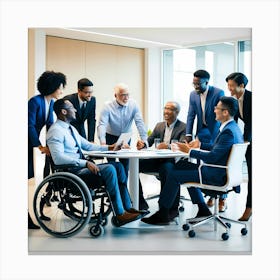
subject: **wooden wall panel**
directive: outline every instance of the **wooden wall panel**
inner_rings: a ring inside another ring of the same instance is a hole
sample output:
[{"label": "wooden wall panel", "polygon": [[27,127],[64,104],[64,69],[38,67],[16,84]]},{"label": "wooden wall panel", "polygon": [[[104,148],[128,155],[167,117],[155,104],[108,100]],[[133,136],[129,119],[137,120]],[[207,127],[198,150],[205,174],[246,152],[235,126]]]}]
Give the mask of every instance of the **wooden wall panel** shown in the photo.
[{"label": "wooden wall panel", "polygon": [[143,113],[144,99],[144,50],[140,49],[117,46],[62,38],[47,36],[47,51],[46,64],[48,70],[61,71],[67,76],[67,86],[65,90],[64,95],[72,93],[77,91],[77,81],[85,77],[91,80],[94,84],[94,95],[97,101],[96,115],[97,121],[105,102],[114,99],[114,94],[113,87],[119,82],[123,82],[129,85],[132,96],[137,102]]},{"label": "wooden wall panel", "polygon": [[69,94],[77,91],[77,81],[82,77],[86,76],[85,67],[85,42],[83,41],[62,38],[47,36],[46,45],[47,43],[46,52],[46,66],[47,70],[52,70],[57,72],[61,72],[65,74],[67,78],[67,85],[64,94]]}]

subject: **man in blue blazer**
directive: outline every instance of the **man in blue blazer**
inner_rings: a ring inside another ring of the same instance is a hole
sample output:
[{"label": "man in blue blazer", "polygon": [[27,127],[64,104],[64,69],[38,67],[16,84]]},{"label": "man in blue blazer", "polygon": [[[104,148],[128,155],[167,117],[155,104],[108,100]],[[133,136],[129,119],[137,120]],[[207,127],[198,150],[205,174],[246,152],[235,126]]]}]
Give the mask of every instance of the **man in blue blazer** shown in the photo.
[{"label": "man in blue blazer", "polygon": [[[94,96],[92,96],[93,90],[93,84],[88,78],[83,78],[78,81],[78,92],[70,95],[65,96],[64,98],[72,103],[76,110],[76,119],[71,122],[71,123],[78,131],[81,136],[85,138],[90,142],[94,142],[95,131],[96,125],[96,100]],[[88,133],[87,138],[84,124],[87,119]]]},{"label": "man in blue blazer", "polygon": [[[217,104],[221,96],[224,96],[224,91],[216,87],[209,85],[210,74],[204,70],[197,70],[193,75],[193,85],[195,90],[191,92],[189,102],[189,108],[187,117],[186,130],[186,138],[187,142],[191,141],[193,137],[193,129],[195,117],[197,120],[196,132],[195,136],[197,136],[201,142],[213,142],[219,132],[220,122],[216,120],[216,117],[214,112],[214,108]],[[226,199],[227,195],[222,195],[219,201],[219,211],[222,212],[226,210]],[[210,207],[214,205],[214,200],[210,198],[207,203]]]},{"label": "man in blue blazer", "polygon": [[[178,143],[176,144],[181,151],[188,153],[191,158],[202,160],[209,164],[226,165],[233,143],[243,143],[243,136],[238,126],[234,120],[234,116],[238,111],[238,103],[236,99],[232,97],[228,97],[222,96],[215,109],[216,119],[221,122],[220,132],[219,133],[213,144],[200,142],[197,138],[189,144],[187,143]],[[161,172],[166,173],[166,182],[160,195],[159,204],[159,210],[153,215],[147,218],[143,218],[142,221],[149,224],[164,225],[168,224],[171,220],[169,216],[169,210],[173,203],[181,183],[190,182],[199,182],[198,166],[185,160],[180,160],[175,166],[172,164],[164,167],[167,168]],[[202,168],[202,175],[206,183],[218,185],[223,185],[226,181],[226,171],[223,169],[207,167],[206,166]],[[193,203],[198,205],[198,212],[196,217],[206,216],[211,214],[211,213],[204,200],[201,189],[190,187],[188,190]],[[201,149],[193,149],[198,147]]]},{"label": "man in blue blazer", "polygon": [[187,118],[186,129],[186,139],[189,143],[192,140],[194,121],[196,117],[197,119],[196,135],[202,142],[213,142],[218,134],[219,130],[220,123],[215,119],[214,108],[217,104],[221,96],[224,96],[224,91],[216,87],[209,85],[210,74],[204,70],[198,70],[194,72],[193,83],[195,90],[190,93],[189,106]]}]

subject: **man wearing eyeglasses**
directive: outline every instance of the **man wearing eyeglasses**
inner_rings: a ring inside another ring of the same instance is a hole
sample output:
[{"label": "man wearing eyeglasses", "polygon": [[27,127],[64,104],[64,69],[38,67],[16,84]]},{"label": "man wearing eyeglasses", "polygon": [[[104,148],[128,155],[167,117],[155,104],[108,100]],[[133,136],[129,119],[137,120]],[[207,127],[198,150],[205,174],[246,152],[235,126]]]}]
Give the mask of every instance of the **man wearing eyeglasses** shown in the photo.
[{"label": "man wearing eyeglasses", "polygon": [[[83,78],[78,81],[78,92],[64,97],[65,99],[70,101],[73,105],[76,110],[76,119],[71,122],[71,123],[78,131],[81,136],[85,138],[90,142],[94,142],[95,131],[96,123],[96,100],[94,96],[92,96],[93,90],[93,84],[88,78]],[[87,128],[88,126],[87,132],[88,132],[86,137],[85,123],[87,120]]]},{"label": "man wearing eyeglasses", "polygon": [[[189,104],[189,108],[187,117],[186,132],[186,141],[191,143],[192,139],[194,122],[195,118],[197,119],[196,131],[195,136],[201,141],[205,143],[213,143],[215,139],[219,132],[220,122],[216,120],[214,109],[218,102],[221,96],[224,96],[224,92],[222,89],[209,85],[210,74],[204,70],[197,70],[193,75],[193,85],[195,90],[190,93]],[[227,209],[226,200],[226,194],[220,198],[219,203],[219,211],[223,212]],[[210,198],[206,204],[211,208],[214,204],[214,199]]]},{"label": "man wearing eyeglasses", "polygon": [[219,128],[220,124],[215,118],[214,108],[217,104],[221,96],[224,96],[224,91],[216,87],[209,85],[210,74],[204,70],[197,70],[193,75],[193,85],[195,90],[190,93],[188,114],[187,116],[186,135],[186,139],[188,143],[192,140],[194,121],[196,116],[197,118],[196,135],[201,141],[206,142],[213,142],[219,132]]},{"label": "man wearing eyeglasses", "polygon": [[[197,139],[189,143],[176,143],[177,149],[183,152],[188,153],[191,158],[202,160],[206,163],[223,166],[226,165],[233,144],[243,143],[243,137],[240,129],[234,119],[238,111],[238,103],[235,98],[223,96],[215,107],[214,112],[217,120],[221,122],[218,135],[213,143],[204,143]],[[159,211],[147,218],[143,218],[142,221],[149,224],[160,225],[165,225],[169,224],[171,220],[169,212],[176,198],[177,193],[181,183],[190,182],[200,182],[198,167],[196,164],[191,163],[187,160],[182,159],[175,164],[165,165],[163,170],[161,170],[160,176],[164,176],[166,179],[160,195],[159,204]],[[204,166],[202,172],[203,181],[207,184],[212,184],[220,186],[224,185],[227,179],[226,172],[224,168],[216,168]],[[193,187],[189,187],[188,189],[192,202],[198,206],[197,218],[211,215],[212,214],[205,202],[201,189]],[[203,190],[206,194],[209,190]]]},{"label": "man wearing eyeglasses", "polygon": [[[100,117],[97,129],[98,135],[101,145],[107,144],[109,145],[117,142],[119,136],[123,133],[132,132],[132,125],[133,121],[134,121],[138,130],[141,140],[145,142],[147,147],[147,131],[139,108],[134,100],[130,99],[130,95],[128,86],[124,83],[120,83],[115,86],[114,90],[115,100],[105,104],[103,109],[100,114]],[[129,161],[128,159],[120,159],[120,161],[124,166],[127,175],[128,175]]]}]

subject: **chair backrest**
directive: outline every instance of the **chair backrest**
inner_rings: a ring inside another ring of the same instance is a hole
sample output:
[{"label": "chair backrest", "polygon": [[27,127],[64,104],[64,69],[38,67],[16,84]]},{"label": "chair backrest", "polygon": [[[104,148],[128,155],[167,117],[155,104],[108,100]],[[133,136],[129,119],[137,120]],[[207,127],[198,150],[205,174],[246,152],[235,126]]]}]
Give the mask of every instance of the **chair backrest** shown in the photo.
[{"label": "chair backrest", "polygon": [[[226,168],[227,178],[227,179],[226,183],[222,186],[210,185],[201,183],[187,182],[183,184],[184,186],[189,187],[194,186],[192,187],[197,187],[210,190],[222,192],[226,192],[234,187],[241,185],[241,184],[243,180],[243,162],[247,148],[250,143],[248,141],[247,143],[233,144],[230,153],[226,166],[222,166],[207,164],[205,164],[202,162],[199,169],[204,165],[213,166],[211,167],[220,168]],[[203,177],[202,180],[203,182]]]},{"label": "chair backrest", "polygon": [[234,144],[232,147],[227,164],[228,169],[227,170],[227,184],[226,182],[227,187],[232,187],[237,186],[241,184],[243,180],[243,162],[246,151],[249,144],[248,142],[246,143],[238,144]]}]

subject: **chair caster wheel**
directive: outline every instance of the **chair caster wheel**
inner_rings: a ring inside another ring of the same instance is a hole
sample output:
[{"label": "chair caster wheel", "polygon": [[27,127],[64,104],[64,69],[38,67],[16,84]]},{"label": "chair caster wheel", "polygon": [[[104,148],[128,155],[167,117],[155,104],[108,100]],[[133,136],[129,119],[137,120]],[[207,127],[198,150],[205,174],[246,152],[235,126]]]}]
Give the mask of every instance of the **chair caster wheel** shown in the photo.
[{"label": "chair caster wheel", "polygon": [[188,233],[189,237],[191,238],[195,237],[195,231],[194,230],[190,230]]},{"label": "chair caster wheel", "polygon": [[183,212],[185,210],[183,206],[181,206],[178,208],[179,212]]},{"label": "chair caster wheel", "polygon": [[89,228],[89,232],[91,235],[91,236],[96,238],[104,234],[104,228],[100,225],[96,226],[92,226]]},{"label": "chair caster wheel", "polygon": [[188,231],[190,227],[188,224],[183,224],[182,228],[184,231]]},{"label": "chair caster wheel", "polygon": [[241,233],[244,237],[246,235],[248,231],[247,230],[246,228],[242,228],[241,231]]},{"label": "chair caster wheel", "polygon": [[221,236],[224,241],[229,239],[229,234],[227,233],[223,233],[222,236]]},{"label": "chair caster wheel", "polygon": [[231,229],[231,224],[227,222],[225,223],[229,229],[230,227]]}]

